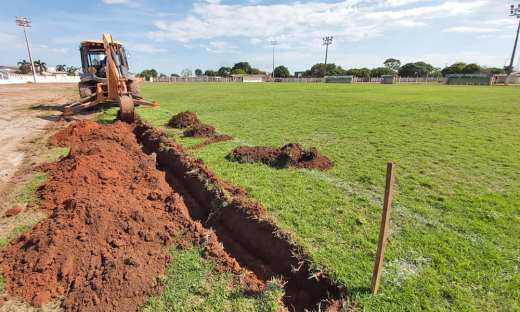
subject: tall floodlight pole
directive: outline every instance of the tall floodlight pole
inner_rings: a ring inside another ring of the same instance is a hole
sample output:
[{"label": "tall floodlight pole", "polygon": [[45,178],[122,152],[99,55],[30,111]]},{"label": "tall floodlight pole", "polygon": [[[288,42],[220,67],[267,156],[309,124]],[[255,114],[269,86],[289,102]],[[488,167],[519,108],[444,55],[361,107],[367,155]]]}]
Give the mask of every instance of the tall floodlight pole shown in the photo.
[{"label": "tall floodlight pole", "polygon": [[[510,78],[511,73],[513,69],[513,65],[518,39],[520,28],[520,21],[519,19],[519,24],[517,30],[516,37],[510,62],[509,66],[507,69],[507,74],[506,79],[504,85],[506,86],[509,84]],[[510,12],[510,16],[515,16],[520,19],[520,3],[516,9],[514,5],[511,5]]]},{"label": "tall floodlight pole", "polygon": [[271,45],[273,46],[273,68],[272,75],[274,79],[274,68],[275,70],[274,63],[274,49],[276,44],[277,46],[277,41],[271,41]]},{"label": "tall floodlight pole", "polygon": [[324,37],[323,40],[323,45],[327,46],[326,47],[325,65],[324,68],[324,78],[326,75],[326,67],[327,63],[328,47],[331,43],[332,45],[333,36],[329,36],[331,37]]},{"label": "tall floodlight pole", "polygon": [[26,18],[22,18],[14,17],[16,25],[21,26],[23,26],[27,45],[28,50],[32,69],[34,81],[34,83],[37,83],[36,78],[36,73],[32,56],[29,43],[27,34],[26,29],[26,27],[32,27],[29,25],[31,22],[31,20]]}]

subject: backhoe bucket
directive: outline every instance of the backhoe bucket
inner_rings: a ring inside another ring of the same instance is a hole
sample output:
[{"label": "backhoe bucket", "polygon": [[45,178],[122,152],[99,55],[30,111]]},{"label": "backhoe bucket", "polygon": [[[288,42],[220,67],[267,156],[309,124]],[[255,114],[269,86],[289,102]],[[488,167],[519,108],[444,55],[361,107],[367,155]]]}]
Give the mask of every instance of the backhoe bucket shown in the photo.
[{"label": "backhoe bucket", "polygon": [[135,118],[134,115],[134,103],[132,98],[130,94],[122,94],[124,95],[119,95],[118,98],[120,109],[118,116],[119,114],[119,119],[122,121],[129,122],[133,122]]}]

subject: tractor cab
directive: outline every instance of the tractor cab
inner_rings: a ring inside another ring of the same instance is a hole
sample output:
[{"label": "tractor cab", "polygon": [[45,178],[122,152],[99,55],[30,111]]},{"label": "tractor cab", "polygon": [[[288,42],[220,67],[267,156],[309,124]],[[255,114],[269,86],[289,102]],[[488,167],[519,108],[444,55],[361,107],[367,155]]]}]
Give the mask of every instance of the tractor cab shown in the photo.
[{"label": "tractor cab", "polygon": [[[81,42],[80,46],[80,50],[83,74],[81,78],[82,81],[87,81],[106,82],[106,76],[103,67],[105,62],[106,55],[103,43],[102,41],[91,41],[89,40]],[[124,47],[121,43],[114,41],[113,45],[115,53],[112,57],[117,64],[116,64],[121,76],[127,76],[129,67]]]}]

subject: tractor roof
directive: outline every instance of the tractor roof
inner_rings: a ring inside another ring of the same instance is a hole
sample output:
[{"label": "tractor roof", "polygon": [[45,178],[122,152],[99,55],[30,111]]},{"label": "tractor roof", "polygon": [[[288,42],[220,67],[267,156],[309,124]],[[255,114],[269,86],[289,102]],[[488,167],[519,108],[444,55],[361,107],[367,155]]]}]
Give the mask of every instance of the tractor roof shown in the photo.
[{"label": "tractor roof", "polygon": [[[82,45],[89,43],[101,44],[102,46],[103,42],[104,41],[90,40],[86,40],[79,43]],[[123,45],[120,42],[115,41],[113,42],[117,45]]]}]

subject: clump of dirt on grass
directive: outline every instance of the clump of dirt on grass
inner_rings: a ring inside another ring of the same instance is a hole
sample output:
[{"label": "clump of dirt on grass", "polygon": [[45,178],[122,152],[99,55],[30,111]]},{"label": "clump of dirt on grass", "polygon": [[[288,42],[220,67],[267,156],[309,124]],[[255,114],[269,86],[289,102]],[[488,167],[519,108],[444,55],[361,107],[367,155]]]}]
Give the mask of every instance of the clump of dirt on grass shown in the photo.
[{"label": "clump of dirt on grass", "polygon": [[[62,306],[65,311],[135,311],[145,304],[147,297],[162,291],[162,284],[158,276],[165,273],[165,266],[173,259],[164,252],[164,246],[174,242],[181,247],[203,243],[206,237],[211,238],[205,245],[205,254],[214,258],[216,262],[236,273],[244,271],[216,242],[212,230],[205,230],[201,224],[192,220],[182,197],[172,189],[166,181],[164,172],[157,170],[155,160],[143,153],[132,132],[133,126],[117,121],[113,125],[95,126],[92,122],[86,121],[74,124],[54,136],[52,142],[71,146],[70,153],[58,162],[42,166],[50,179],[38,187],[39,206],[49,213],[48,217],[10,242],[6,248],[0,249],[0,266],[6,282],[6,289],[13,295],[19,295],[34,306],[39,307],[53,298],[65,295]],[[264,285],[257,280],[258,289]]]},{"label": "clump of dirt on grass", "polygon": [[256,146],[252,147],[246,146],[240,146],[236,148],[227,155],[226,158],[231,161],[246,162],[260,162],[278,168],[291,167],[311,169],[327,170],[333,167],[334,163],[328,158],[321,153],[314,147],[311,147],[305,150],[299,143],[290,143],[280,147],[276,147]]},{"label": "clump of dirt on grass", "polygon": [[191,147],[189,149],[196,149],[204,147],[210,145],[210,144],[233,139],[233,137],[226,135],[217,135],[215,128],[211,125],[202,123],[195,114],[189,111],[186,111],[173,116],[168,123],[166,127],[175,128],[187,128],[182,134],[187,137],[202,138],[209,138],[209,140]]},{"label": "clump of dirt on grass", "polygon": [[210,138],[215,136],[216,135],[216,131],[214,127],[210,125],[201,123],[199,123],[191,126],[183,132],[184,136],[198,138]]},{"label": "clump of dirt on grass", "polygon": [[189,111],[182,112],[176,115],[172,116],[168,123],[167,122],[167,127],[174,128],[186,128],[201,123],[197,116],[195,114],[188,110]]}]

